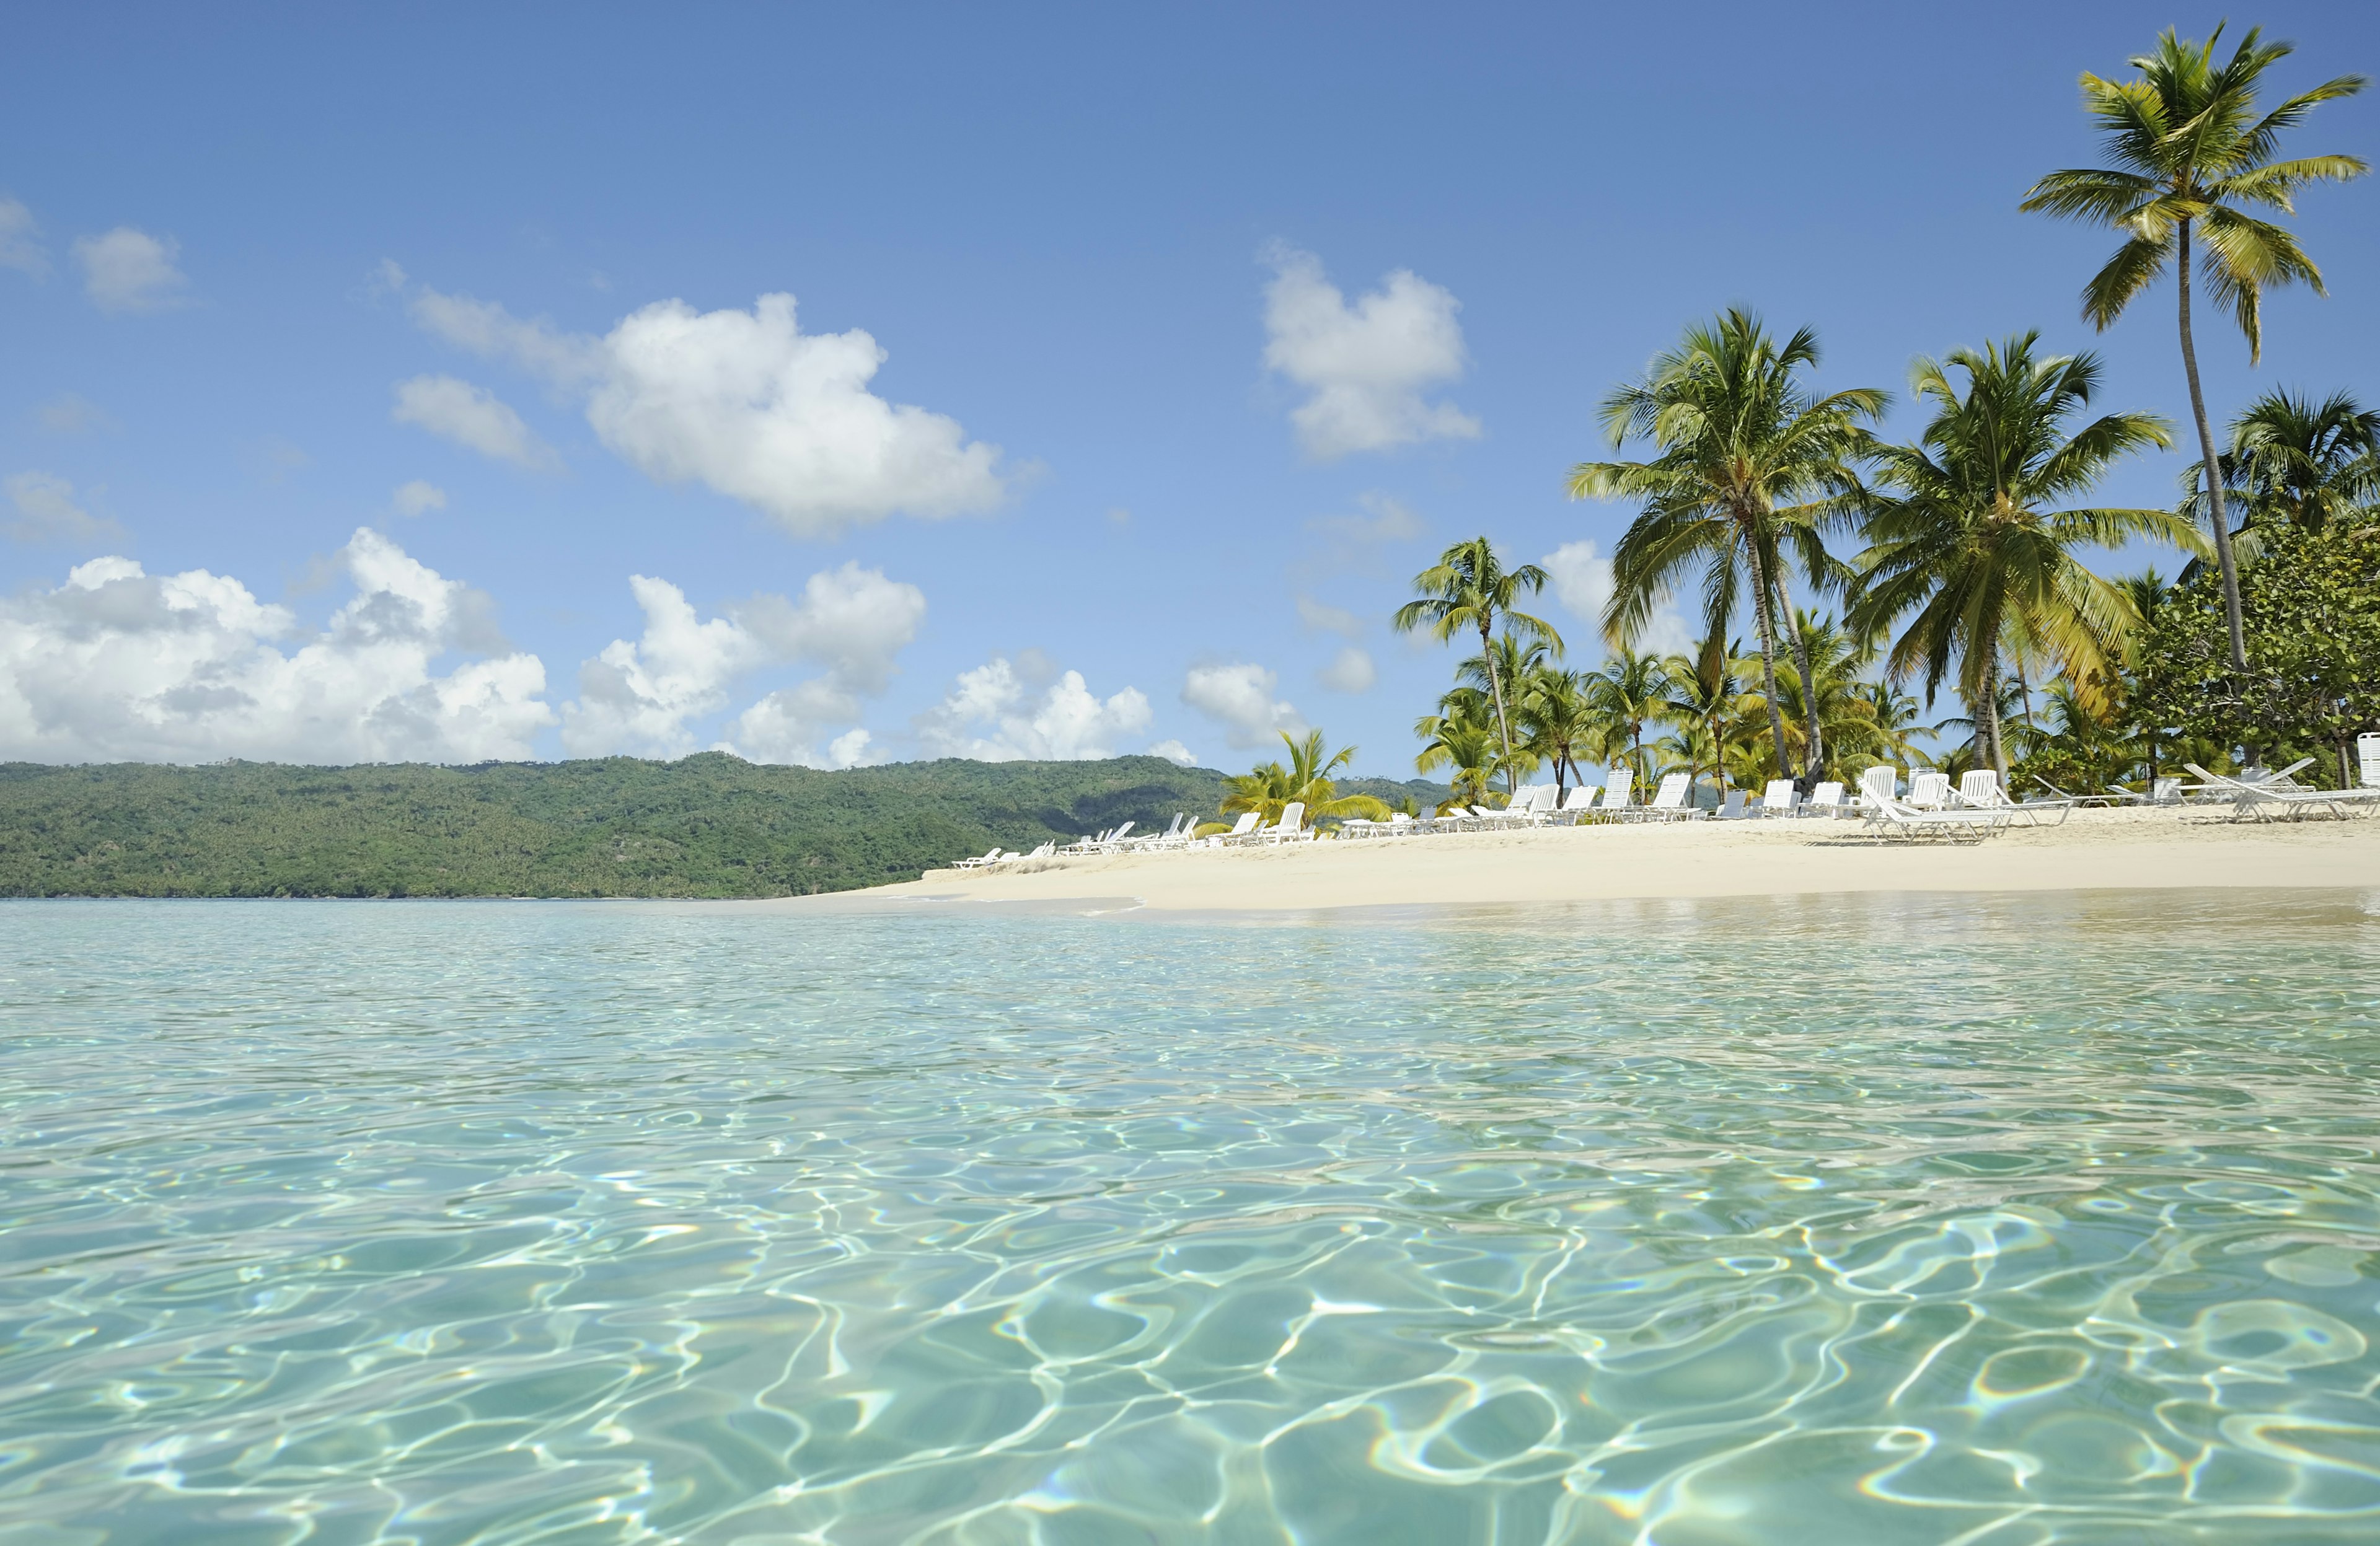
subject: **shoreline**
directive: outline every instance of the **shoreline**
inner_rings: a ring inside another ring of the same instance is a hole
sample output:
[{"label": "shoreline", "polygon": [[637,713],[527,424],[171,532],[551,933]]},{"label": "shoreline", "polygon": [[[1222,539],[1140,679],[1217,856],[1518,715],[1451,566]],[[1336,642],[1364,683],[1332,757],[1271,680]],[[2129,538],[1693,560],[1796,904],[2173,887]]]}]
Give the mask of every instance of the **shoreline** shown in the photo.
[{"label": "shoreline", "polygon": [[920,880],[827,895],[725,903],[739,909],[810,912],[867,911],[922,904],[999,903],[1002,912],[1262,914],[1401,908],[1488,908],[1596,902],[1864,893],[2070,892],[2096,890],[2380,889],[2380,820],[2234,823],[2221,807],[2076,811],[2063,827],[2012,827],[1977,846],[1888,843],[1848,821],[1643,823],[1042,861],[987,871],[930,870]]}]

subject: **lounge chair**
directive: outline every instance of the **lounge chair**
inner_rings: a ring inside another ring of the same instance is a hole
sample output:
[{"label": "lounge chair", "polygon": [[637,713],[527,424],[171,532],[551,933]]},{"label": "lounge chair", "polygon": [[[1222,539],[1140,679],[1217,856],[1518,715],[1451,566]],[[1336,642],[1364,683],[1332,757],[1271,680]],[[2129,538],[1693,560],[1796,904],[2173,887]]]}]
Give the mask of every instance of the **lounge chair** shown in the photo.
[{"label": "lounge chair", "polygon": [[997,862],[1002,850],[996,844],[985,855],[960,859],[949,867],[961,870],[979,868]]},{"label": "lounge chair", "polygon": [[1883,795],[1866,806],[1864,813],[1868,828],[1888,839],[1910,840],[1941,839],[1964,843],[1976,843],[2002,829],[2012,819],[2005,810],[1925,809]]},{"label": "lounge chair", "polygon": [[1281,819],[1271,827],[1262,828],[1254,836],[1265,845],[1312,839],[1316,833],[1303,825],[1304,805],[1303,802],[1291,802],[1284,805]]},{"label": "lounge chair", "polygon": [[1675,772],[1665,777],[1653,800],[1643,809],[1645,819],[1659,820],[1698,819],[1709,814],[1685,804],[1691,783],[1691,775]]},{"label": "lounge chair", "polygon": [[2236,819],[2298,819],[2319,814],[2343,820],[2380,804],[2380,787],[2362,787],[2345,790],[2315,790],[2298,784],[2291,775],[2313,760],[2308,757],[2279,772],[2261,779],[2229,778],[2210,773],[2192,763],[2183,766],[2202,779],[2202,787],[2211,793],[2229,796],[2233,801]]},{"label": "lounge chair", "polygon": [[1624,767],[1609,770],[1600,804],[1601,810],[1614,815],[1616,819],[1631,819],[1635,810],[1630,803],[1633,773]]},{"label": "lounge chair", "polygon": [[[2001,786],[1995,769],[1973,769],[1962,775],[1955,795],[1958,804],[1966,808],[2005,811],[2028,826],[2061,825],[2073,808],[2073,802],[2067,800],[2014,802]],[[2056,820],[2046,819],[2054,812]]]},{"label": "lounge chair", "polygon": [[1798,814],[1804,816],[1828,817],[1844,814],[1844,785],[1841,781],[1828,780],[1818,783]]},{"label": "lounge chair", "polygon": [[1745,791],[1730,787],[1724,791],[1721,806],[1718,814],[1718,819],[1727,820],[1742,819],[1747,815]]},{"label": "lounge chair", "polygon": [[1894,801],[1898,792],[1899,771],[1889,764],[1878,764],[1866,769],[1860,775],[1857,808],[1863,812],[1872,809],[1884,803]]},{"label": "lounge chair", "polygon": [[2361,787],[2380,787],[2380,733],[2366,732],[2359,735],[2356,742],[2359,768],[2359,782]]},{"label": "lounge chair", "polygon": [[[2174,805],[2185,803],[2183,780],[2177,777],[2160,776],[2152,779],[2149,791],[2144,793],[2133,791],[2120,783],[2110,787],[2107,792],[2110,798],[2121,802],[2157,806]],[[2061,794],[2060,798],[2074,799]]]},{"label": "lounge chair", "polygon": [[1582,784],[1572,788],[1564,796],[1552,819],[1573,826],[1590,812],[1599,792],[1596,786]]},{"label": "lounge chair", "polygon": [[1912,771],[1906,803],[1921,810],[1937,810],[1951,806],[1951,782],[1948,774],[1937,770]]},{"label": "lounge chair", "polygon": [[1798,793],[1794,781],[1789,779],[1771,779],[1766,785],[1761,802],[1760,815],[1764,817],[1791,816],[1795,813]]},{"label": "lounge chair", "polygon": [[1240,814],[1233,827],[1229,833],[1219,835],[1212,839],[1220,846],[1243,844],[1252,839],[1257,834],[1260,813],[1246,811]]}]

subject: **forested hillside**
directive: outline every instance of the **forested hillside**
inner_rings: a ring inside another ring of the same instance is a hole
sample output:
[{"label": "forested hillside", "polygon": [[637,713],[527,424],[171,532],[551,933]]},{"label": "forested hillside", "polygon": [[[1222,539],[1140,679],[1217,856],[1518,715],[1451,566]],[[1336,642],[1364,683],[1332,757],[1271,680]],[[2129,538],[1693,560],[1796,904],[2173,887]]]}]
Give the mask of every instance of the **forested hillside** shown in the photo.
[{"label": "forested hillside", "polygon": [[[846,889],[907,879],[965,854],[1072,839],[1127,820],[1161,827],[1178,810],[1214,816],[1223,775],[1148,757],[1044,763],[943,760],[832,772],[754,764],[707,753],[668,764],[625,758],[458,767],[410,765],[326,767],[237,763],[204,767],[0,765],[0,895],[756,897]],[[1440,786],[1352,779],[1342,791],[1444,798]]]}]

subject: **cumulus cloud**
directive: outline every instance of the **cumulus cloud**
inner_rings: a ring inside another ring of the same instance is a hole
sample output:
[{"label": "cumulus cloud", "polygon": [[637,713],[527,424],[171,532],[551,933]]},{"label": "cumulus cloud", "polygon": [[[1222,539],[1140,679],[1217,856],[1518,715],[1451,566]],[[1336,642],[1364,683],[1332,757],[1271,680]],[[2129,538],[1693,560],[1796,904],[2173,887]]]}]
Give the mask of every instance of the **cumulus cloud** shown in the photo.
[{"label": "cumulus cloud", "polygon": [[961,674],[943,702],[917,719],[919,741],[931,755],[989,761],[1098,759],[1115,755],[1115,743],[1146,729],[1152,715],[1147,695],[1129,685],[1103,700],[1092,694],[1080,671],[1065,670],[1036,700],[1017,670],[1007,658],[995,658],[987,664]]},{"label": "cumulus cloud", "polygon": [[0,268],[14,269],[37,278],[47,275],[49,265],[46,249],[39,238],[39,226],[29,208],[13,198],[0,197]]},{"label": "cumulus cloud", "polygon": [[1196,767],[1197,762],[1196,755],[1177,739],[1165,739],[1148,746],[1147,755],[1163,757],[1184,767]]},{"label": "cumulus cloud", "polygon": [[[1613,593],[1612,562],[1600,554],[1597,542],[1585,539],[1565,544],[1537,561],[1549,575],[1555,594],[1565,610],[1600,634],[1605,610]],[[1657,603],[1631,646],[1638,650],[1658,653],[1686,652],[1694,645],[1693,630],[1676,610],[1672,600],[1665,597]]]},{"label": "cumulus cloud", "polygon": [[425,480],[415,479],[399,486],[394,492],[392,499],[393,507],[400,513],[408,516],[418,516],[431,511],[446,509],[448,501],[447,496],[442,489]]},{"label": "cumulus cloud", "polygon": [[1352,694],[1368,692],[1377,681],[1377,668],[1370,655],[1363,649],[1351,646],[1341,650],[1330,664],[1318,674],[1318,679],[1324,687],[1336,692]]},{"label": "cumulus cloud", "polygon": [[1292,704],[1276,699],[1277,673],[1255,664],[1245,663],[1196,668],[1188,671],[1181,697],[1185,704],[1222,726],[1228,745],[1243,749],[1273,743],[1279,731],[1300,734],[1307,728]]},{"label": "cumulus cloud", "polygon": [[601,339],[564,333],[542,321],[521,321],[498,305],[424,289],[412,303],[417,321],[443,339],[484,356],[508,360],[566,393],[584,396],[588,419],[606,447],[660,482],[697,482],[762,511],[796,536],[819,536],[898,513],[936,518],[990,509],[1007,493],[997,446],[967,440],[958,421],[917,406],[892,403],[868,389],[888,353],[865,331],[805,335],[791,294],[765,294],[752,308],[698,312],[680,299],[657,302],[630,314]]},{"label": "cumulus cloud", "polygon": [[573,755],[684,755],[698,745],[689,722],[724,707],[734,682],[759,666],[799,660],[826,668],[820,676],[764,696],[734,721],[723,747],[756,760],[844,767],[866,757],[869,737],[845,731],[820,743],[827,731],[858,716],[861,696],[882,692],[893,671],[893,657],[913,639],[926,608],[918,588],[848,562],[810,577],[798,602],[779,596],[756,596],[717,617],[703,621],[677,586],[659,578],[633,575],[629,585],[647,620],[639,640],[616,639],[581,668],[578,698],[564,707],[563,744]]},{"label": "cumulus cloud", "polygon": [[548,470],[560,465],[558,454],[531,431],[517,413],[486,389],[454,377],[422,375],[396,383],[391,417],[397,422],[413,424],[434,434],[488,456],[531,469]]},{"label": "cumulus cloud", "polygon": [[1479,422],[1449,402],[1428,400],[1427,388],[1460,378],[1467,357],[1456,316],[1461,305],[1450,292],[1402,269],[1387,275],[1379,288],[1349,303],[1311,253],[1278,246],[1269,255],[1275,275],[1266,293],[1267,367],[1309,392],[1291,417],[1305,453],[1323,460],[1434,439],[1470,439],[1482,433]]},{"label": "cumulus cloud", "polygon": [[[354,591],[319,634],[301,630],[288,610],[259,601],[238,580],[200,570],[153,577],[128,557],[97,558],[72,570],[64,586],[0,601],[0,758],[58,762],[123,760],[198,762],[234,757],[322,763],[419,760],[456,762],[528,757],[533,732],[553,721],[538,658],[504,650],[485,595],[428,569],[378,532],[359,528],[337,558]],[[455,650],[479,654],[439,674],[432,666]]]},{"label": "cumulus cloud", "polygon": [[1354,612],[1320,602],[1302,594],[1296,598],[1295,604],[1302,623],[1310,630],[1336,634],[1352,640],[1360,637],[1365,629],[1364,621]]},{"label": "cumulus cloud", "polygon": [[152,311],[182,304],[188,280],[177,267],[179,242],[173,237],[157,237],[129,226],[120,226],[103,235],[79,238],[73,244],[73,256],[82,271],[87,295],[103,312],[120,313]]},{"label": "cumulus cloud", "polygon": [[5,487],[16,516],[5,528],[10,539],[29,543],[58,542],[87,547],[122,539],[123,532],[112,519],[95,516],[77,503],[76,492],[70,482],[44,472],[26,472],[7,478]]}]

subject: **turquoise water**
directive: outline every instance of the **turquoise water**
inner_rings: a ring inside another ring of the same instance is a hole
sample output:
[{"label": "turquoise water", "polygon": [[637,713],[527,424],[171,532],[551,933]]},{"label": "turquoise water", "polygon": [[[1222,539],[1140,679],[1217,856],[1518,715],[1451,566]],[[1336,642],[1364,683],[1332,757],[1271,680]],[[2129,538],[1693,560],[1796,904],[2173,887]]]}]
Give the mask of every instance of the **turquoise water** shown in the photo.
[{"label": "turquoise water", "polygon": [[892,1542],[1964,1542],[2371,1541],[2380,1531],[2380,898],[2239,896],[2215,905],[2116,895],[1619,906],[1529,918],[1324,920],[1267,926],[1051,917],[806,916],[613,904],[0,903],[0,1538],[30,1543]]}]

